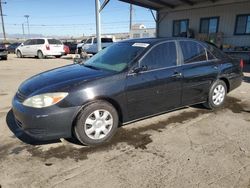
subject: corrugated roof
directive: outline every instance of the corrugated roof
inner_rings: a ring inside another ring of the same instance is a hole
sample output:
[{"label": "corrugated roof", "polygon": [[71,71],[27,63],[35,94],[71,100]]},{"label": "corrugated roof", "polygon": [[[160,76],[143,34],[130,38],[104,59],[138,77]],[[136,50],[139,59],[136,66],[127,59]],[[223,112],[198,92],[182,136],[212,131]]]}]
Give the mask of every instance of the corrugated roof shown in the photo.
[{"label": "corrugated roof", "polygon": [[180,6],[184,5],[188,5],[191,6],[206,2],[209,2],[214,3],[220,1],[218,0],[119,0],[128,3],[134,4],[140,6],[147,8],[154,9],[154,10],[158,10],[164,8],[168,8],[173,9]]}]

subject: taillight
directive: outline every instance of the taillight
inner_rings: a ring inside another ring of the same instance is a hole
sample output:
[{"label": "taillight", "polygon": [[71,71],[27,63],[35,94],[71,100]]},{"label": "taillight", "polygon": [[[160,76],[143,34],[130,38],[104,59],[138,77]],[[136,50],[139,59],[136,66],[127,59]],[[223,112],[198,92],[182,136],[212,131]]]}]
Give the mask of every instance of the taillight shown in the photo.
[{"label": "taillight", "polygon": [[240,66],[242,70],[244,67],[244,60],[242,58],[240,61]]},{"label": "taillight", "polygon": [[46,45],[46,50],[50,50],[50,46],[48,45]]}]

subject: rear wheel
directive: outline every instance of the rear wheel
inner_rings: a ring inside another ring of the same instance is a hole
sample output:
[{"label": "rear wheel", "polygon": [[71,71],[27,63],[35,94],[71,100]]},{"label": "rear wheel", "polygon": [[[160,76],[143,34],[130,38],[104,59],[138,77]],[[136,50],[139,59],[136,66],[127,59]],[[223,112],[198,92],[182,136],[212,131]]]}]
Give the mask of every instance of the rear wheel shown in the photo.
[{"label": "rear wheel", "polygon": [[16,54],[18,58],[22,58],[23,56],[21,52],[20,51],[19,49]]},{"label": "rear wheel", "polygon": [[45,57],[42,52],[43,51],[38,51],[37,53],[37,57],[40,59],[44,59]]},{"label": "rear wheel", "polygon": [[215,109],[220,107],[224,104],[227,92],[227,87],[224,81],[220,80],[219,80],[215,82],[210,89],[208,99],[208,101],[204,104],[205,106],[206,107],[210,109]]},{"label": "rear wheel", "polygon": [[109,141],[116,131],[118,126],[118,116],[117,112],[114,107],[110,104],[106,102],[102,101],[98,101],[98,102],[93,103],[85,107],[78,117],[74,128],[75,134],[77,138],[82,144],[87,145],[99,145]]}]

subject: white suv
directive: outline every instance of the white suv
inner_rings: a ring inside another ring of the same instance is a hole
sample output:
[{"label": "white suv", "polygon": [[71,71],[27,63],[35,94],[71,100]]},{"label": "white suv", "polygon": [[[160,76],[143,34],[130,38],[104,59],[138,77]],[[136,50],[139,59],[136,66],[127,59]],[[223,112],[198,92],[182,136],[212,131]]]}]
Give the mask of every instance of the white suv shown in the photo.
[{"label": "white suv", "polygon": [[40,59],[44,58],[47,56],[54,56],[58,58],[65,54],[64,47],[63,43],[59,40],[55,39],[39,38],[41,39],[29,39],[23,43],[17,48],[16,49],[16,53],[17,57],[21,58],[25,56],[34,56],[39,58]]},{"label": "white suv", "polygon": [[[94,54],[98,53],[97,44],[97,39],[96,37],[92,37],[88,39],[87,40],[82,47],[82,51],[83,51],[89,54]],[[101,39],[101,45],[102,49],[103,49],[113,44],[114,41],[113,38],[103,37]]]}]

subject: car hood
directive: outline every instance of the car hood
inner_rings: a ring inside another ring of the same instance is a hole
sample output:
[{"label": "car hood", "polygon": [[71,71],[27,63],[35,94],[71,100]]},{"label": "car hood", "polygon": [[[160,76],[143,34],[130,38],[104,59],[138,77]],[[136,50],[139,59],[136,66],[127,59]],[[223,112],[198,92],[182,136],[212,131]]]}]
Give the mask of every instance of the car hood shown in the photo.
[{"label": "car hood", "polygon": [[66,66],[48,71],[34,76],[25,81],[20,85],[19,90],[23,95],[28,96],[35,94],[42,93],[45,91],[48,92],[60,91],[65,90],[70,90],[73,86],[81,84],[87,81],[88,81],[104,77],[113,74],[112,72],[100,70],[89,68],[79,64],[74,64],[76,65],[72,65]]}]

